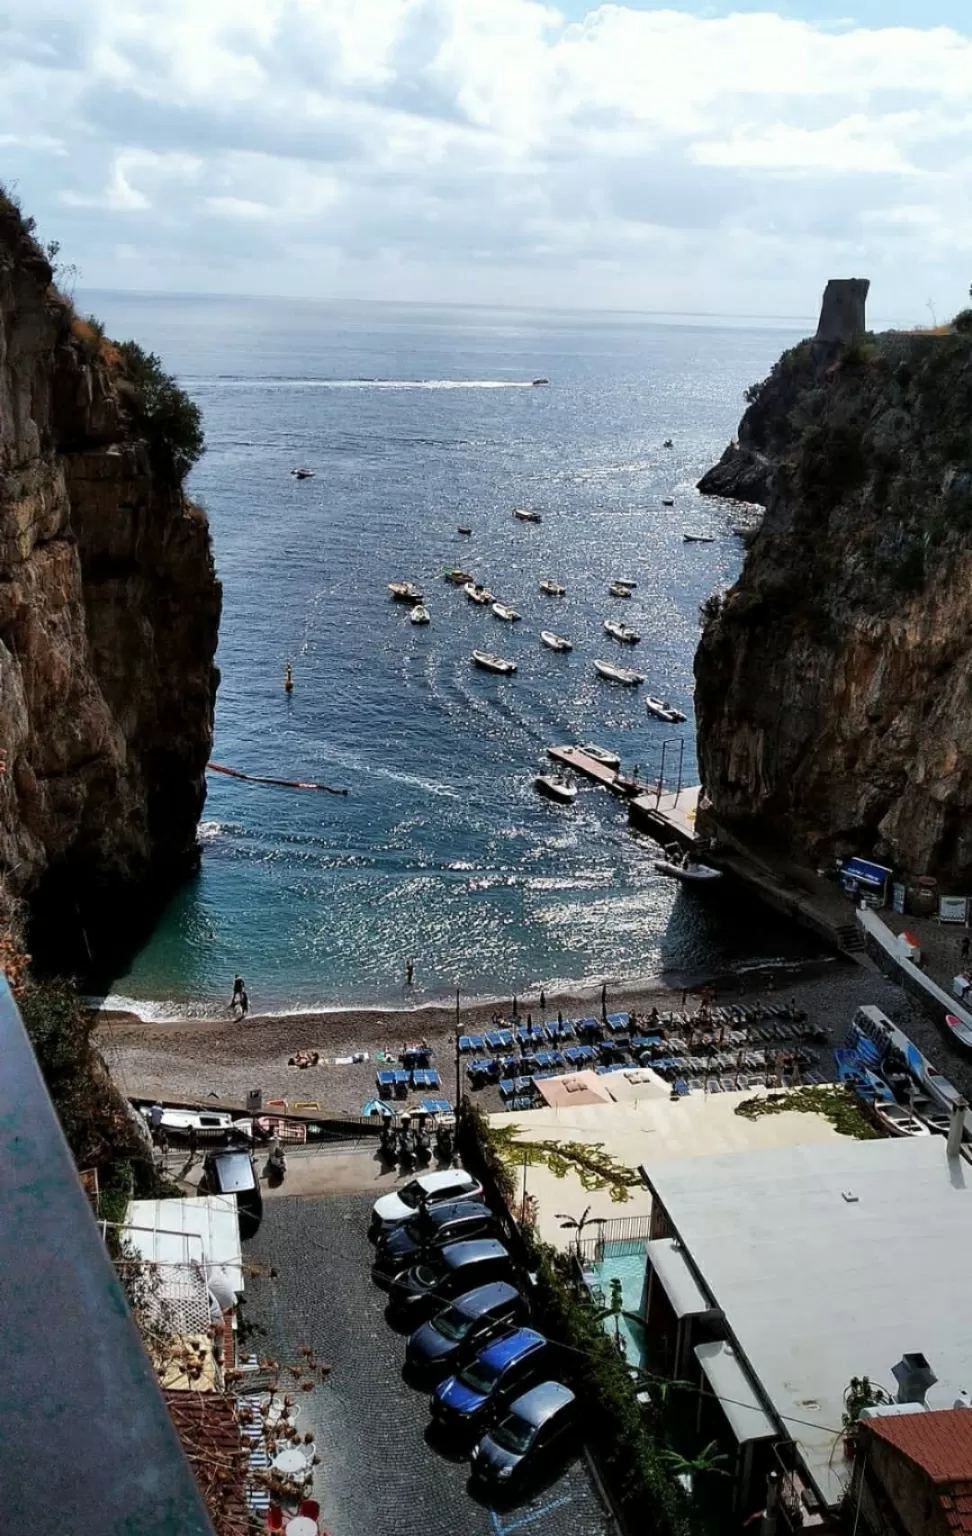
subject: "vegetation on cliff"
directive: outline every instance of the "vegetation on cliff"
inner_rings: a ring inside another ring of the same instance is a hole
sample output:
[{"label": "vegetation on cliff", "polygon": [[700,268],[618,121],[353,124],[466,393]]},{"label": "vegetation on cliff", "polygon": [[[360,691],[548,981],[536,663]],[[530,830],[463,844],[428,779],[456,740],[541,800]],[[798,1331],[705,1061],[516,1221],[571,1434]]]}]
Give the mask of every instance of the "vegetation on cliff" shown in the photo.
[{"label": "vegetation on cliff", "polygon": [[147,437],[156,451],[169,456],[180,482],[201,456],[205,446],[200,409],[164,369],[158,357],[152,353],[146,353],[134,340],[116,344],[123,367],[136,389],[135,402]]}]

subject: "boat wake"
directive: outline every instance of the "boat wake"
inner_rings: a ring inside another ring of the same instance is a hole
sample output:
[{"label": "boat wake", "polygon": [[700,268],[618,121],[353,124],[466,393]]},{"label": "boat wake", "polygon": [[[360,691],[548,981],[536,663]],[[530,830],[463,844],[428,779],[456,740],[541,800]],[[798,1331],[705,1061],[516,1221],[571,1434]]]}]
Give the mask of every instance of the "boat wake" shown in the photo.
[{"label": "boat wake", "polygon": [[489,380],[408,379],[362,378],[358,379],[282,378],[253,376],[249,377],[229,377],[185,378],[183,382],[191,388],[287,389],[294,390],[315,389],[458,390],[510,389],[530,390],[534,388],[533,380]]}]

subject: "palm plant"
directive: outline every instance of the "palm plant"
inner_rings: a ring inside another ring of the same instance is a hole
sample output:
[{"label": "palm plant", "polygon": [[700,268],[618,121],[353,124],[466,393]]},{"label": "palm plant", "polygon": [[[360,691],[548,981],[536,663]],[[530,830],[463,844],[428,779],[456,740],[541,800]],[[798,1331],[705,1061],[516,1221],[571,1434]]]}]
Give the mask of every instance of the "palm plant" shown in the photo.
[{"label": "palm plant", "polygon": [[603,1225],[606,1218],[590,1216],[591,1207],[589,1204],[580,1217],[576,1219],[565,1213],[555,1213],[556,1217],[560,1222],[562,1229],[575,1231],[575,1245],[578,1259],[581,1253],[581,1245],[585,1228],[589,1225]]}]

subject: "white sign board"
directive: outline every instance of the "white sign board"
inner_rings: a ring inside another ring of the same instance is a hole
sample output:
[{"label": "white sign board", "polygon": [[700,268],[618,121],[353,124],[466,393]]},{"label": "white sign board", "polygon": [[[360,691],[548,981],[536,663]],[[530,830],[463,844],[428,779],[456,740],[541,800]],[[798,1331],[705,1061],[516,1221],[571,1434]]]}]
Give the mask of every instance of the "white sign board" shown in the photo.
[{"label": "white sign board", "polygon": [[968,897],[942,896],[939,900],[939,906],[938,917],[941,922],[963,924],[967,923],[968,909]]}]

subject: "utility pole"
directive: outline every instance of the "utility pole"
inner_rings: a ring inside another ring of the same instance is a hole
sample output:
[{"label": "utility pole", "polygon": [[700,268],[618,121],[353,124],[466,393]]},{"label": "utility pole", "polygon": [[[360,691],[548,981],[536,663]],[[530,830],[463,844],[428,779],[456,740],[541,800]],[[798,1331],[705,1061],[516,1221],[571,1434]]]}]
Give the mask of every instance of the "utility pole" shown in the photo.
[{"label": "utility pole", "polygon": [[457,984],[456,991],[456,1025],[455,1048],[455,1095],[457,1110],[461,1101],[461,1074],[459,1040],[460,1036],[460,990]]}]

